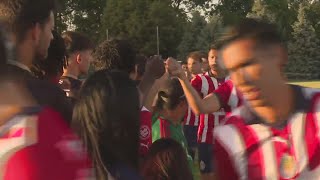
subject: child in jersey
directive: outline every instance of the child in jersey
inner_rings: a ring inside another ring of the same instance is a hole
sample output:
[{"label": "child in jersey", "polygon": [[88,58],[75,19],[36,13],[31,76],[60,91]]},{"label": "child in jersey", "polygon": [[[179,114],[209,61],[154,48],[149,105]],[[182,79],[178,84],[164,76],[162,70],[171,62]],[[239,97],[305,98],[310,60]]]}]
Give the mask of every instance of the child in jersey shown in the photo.
[{"label": "child in jersey", "polygon": [[[181,86],[177,78],[169,79],[166,86],[166,89],[158,93],[155,109],[155,112],[152,118],[152,140],[153,142],[161,138],[171,138],[175,140],[181,144],[184,149],[188,152],[187,148],[188,148],[186,137],[184,136],[183,129],[182,121],[188,106]],[[191,170],[193,169],[193,161],[190,155],[188,155],[188,159]]]}]

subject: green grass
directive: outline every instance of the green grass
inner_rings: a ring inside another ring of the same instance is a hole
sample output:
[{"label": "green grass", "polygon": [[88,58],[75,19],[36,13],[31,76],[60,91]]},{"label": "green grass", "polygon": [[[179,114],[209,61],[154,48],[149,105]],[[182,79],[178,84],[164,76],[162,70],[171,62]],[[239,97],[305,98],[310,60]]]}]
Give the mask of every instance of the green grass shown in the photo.
[{"label": "green grass", "polygon": [[303,86],[313,88],[320,88],[320,81],[306,81],[302,82],[290,82],[290,84],[294,84]]}]

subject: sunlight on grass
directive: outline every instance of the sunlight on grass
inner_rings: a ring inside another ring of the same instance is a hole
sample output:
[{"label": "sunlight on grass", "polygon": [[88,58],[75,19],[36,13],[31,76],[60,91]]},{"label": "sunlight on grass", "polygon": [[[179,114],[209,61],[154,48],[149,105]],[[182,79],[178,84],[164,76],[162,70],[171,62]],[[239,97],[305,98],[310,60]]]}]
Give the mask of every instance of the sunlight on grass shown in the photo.
[{"label": "sunlight on grass", "polygon": [[306,82],[290,82],[290,84],[294,84],[303,86],[313,88],[320,88],[320,81],[310,81]]}]

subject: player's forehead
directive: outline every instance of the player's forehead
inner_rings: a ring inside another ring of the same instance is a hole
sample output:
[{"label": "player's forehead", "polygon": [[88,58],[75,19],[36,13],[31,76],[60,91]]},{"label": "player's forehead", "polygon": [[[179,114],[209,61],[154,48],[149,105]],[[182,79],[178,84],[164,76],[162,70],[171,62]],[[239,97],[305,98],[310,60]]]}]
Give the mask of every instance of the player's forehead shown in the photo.
[{"label": "player's forehead", "polygon": [[233,68],[233,66],[237,66],[239,64],[244,63],[242,62],[253,60],[255,57],[256,52],[255,51],[255,41],[251,39],[240,39],[230,43],[227,45],[221,50],[220,59],[226,68]]}]

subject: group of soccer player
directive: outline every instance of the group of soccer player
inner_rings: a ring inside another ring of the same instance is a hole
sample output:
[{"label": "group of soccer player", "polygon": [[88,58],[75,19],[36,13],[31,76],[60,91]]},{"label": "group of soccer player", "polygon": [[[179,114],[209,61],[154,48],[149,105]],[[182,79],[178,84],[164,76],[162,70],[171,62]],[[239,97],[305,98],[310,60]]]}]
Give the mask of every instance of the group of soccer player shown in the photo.
[{"label": "group of soccer player", "polygon": [[[97,46],[85,35],[78,32],[66,32],[61,35],[54,31],[54,18],[55,4],[54,0],[1,0],[0,8],[0,100],[0,179],[8,180],[77,179],[191,179],[196,179],[195,163],[199,167],[202,179],[271,179],[320,179],[320,90],[307,88],[288,84],[284,71],[288,58],[288,53],[275,26],[258,20],[244,19],[235,25],[225,28],[219,39],[210,48],[207,55],[197,52],[189,53],[184,65],[173,58],[162,59],[158,56],[147,57],[136,53],[129,41],[118,39],[106,40]],[[88,75],[90,64],[94,64],[96,70],[93,74]],[[87,76],[87,80],[80,80],[82,75]]]}]

